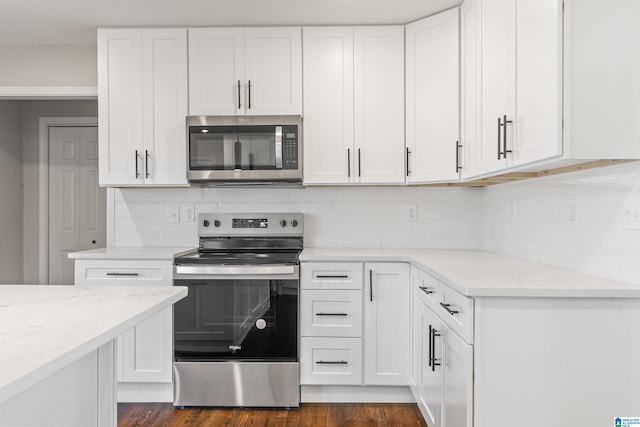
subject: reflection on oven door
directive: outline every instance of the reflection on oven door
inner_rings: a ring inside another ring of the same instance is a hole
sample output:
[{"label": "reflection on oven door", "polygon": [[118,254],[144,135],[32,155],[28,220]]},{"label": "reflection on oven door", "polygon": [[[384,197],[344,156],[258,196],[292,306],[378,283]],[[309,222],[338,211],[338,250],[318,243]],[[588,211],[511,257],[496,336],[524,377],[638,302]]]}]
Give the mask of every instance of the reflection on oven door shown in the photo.
[{"label": "reflection on oven door", "polygon": [[177,280],[175,285],[185,285],[189,287],[189,295],[174,306],[174,350],[176,358],[219,359],[250,359],[274,357],[291,357],[295,359],[297,355],[297,287],[291,288],[286,280]]}]

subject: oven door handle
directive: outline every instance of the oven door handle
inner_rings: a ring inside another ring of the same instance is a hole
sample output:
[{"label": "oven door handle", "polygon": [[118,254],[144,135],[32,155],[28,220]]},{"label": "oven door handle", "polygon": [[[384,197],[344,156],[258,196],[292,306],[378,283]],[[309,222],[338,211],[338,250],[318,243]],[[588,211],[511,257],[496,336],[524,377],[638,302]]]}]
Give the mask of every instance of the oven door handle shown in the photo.
[{"label": "oven door handle", "polygon": [[207,266],[179,265],[175,265],[175,274],[186,275],[228,275],[232,276],[243,275],[273,275],[294,274],[296,271],[295,266],[291,265],[273,265],[251,266]]}]

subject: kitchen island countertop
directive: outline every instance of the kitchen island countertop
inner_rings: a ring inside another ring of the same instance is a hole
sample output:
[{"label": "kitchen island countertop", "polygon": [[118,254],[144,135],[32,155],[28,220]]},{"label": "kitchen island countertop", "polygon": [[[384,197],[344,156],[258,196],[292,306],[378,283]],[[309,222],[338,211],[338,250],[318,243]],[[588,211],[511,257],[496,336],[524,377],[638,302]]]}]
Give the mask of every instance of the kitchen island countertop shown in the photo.
[{"label": "kitchen island countertop", "polygon": [[86,287],[55,285],[0,285],[0,374],[0,403],[5,402],[110,341],[142,321],[186,296],[188,290],[184,287],[148,286],[110,286]]}]

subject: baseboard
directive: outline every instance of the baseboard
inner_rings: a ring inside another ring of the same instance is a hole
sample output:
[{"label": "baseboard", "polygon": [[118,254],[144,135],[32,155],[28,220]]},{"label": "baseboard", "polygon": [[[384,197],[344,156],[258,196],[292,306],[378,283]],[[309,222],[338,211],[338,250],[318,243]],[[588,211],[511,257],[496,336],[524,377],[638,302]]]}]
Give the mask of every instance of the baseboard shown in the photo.
[{"label": "baseboard", "polygon": [[312,385],[303,385],[301,388],[301,402],[306,403],[316,402],[321,403],[416,403],[409,386],[334,386]]},{"label": "baseboard", "polygon": [[173,402],[173,383],[117,383],[117,400],[121,403],[127,403],[136,402],[140,403],[163,402]]}]

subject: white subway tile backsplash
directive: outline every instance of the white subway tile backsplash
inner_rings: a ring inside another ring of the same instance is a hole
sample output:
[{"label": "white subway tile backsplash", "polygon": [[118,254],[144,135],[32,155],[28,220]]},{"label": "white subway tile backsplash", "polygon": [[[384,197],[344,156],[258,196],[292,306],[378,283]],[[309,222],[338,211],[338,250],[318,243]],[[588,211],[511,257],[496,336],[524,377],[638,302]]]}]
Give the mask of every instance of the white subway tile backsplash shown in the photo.
[{"label": "white subway tile backsplash", "polygon": [[[196,212],[301,212],[305,214],[305,247],[400,247],[402,242],[411,247],[426,247],[429,235],[434,233],[449,236],[464,235],[460,238],[447,240],[448,248],[456,242],[462,242],[464,248],[474,244],[479,248],[479,240],[467,236],[480,234],[480,192],[476,189],[466,189],[379,187],[338,187],[282,188],[196,188],[150,190],[158,197],[151,197],[147,194],[138,197],[137,192],[147,192],[149,189],[123,189],[115,207],[116,223],[115,245],[193,244],[197,239],[197,228],[195,224],[170,223],[171,207],[186,204],[194,205]],[[409,221],[406,205],[417,205],[418,216],[416,221]],[[458,220],[442,217],[443,208],[453,212]]]},{"label": "white subway tile backsplash", "polygon": [[[640,231],[623,229],[624,199],[640,196],[640,167],[638,161],[620,165],[499,185],[487,188],[482,200],[481,217],[482,238],[480,244],[482,249],[515,256],[616,279],[640,284]],[[515,218],[508,217],[509,206],[517,205]],[[575,206],[575,219],[572,221],[572,206]]]}]

